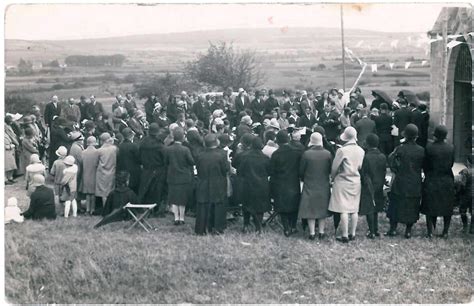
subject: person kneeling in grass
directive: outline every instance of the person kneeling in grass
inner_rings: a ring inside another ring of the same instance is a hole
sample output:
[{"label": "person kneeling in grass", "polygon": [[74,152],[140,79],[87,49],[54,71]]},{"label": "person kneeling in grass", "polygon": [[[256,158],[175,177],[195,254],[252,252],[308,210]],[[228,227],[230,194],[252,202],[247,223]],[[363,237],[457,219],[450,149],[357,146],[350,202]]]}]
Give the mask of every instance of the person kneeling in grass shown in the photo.
[{"label": "person kneeling in grass", "polygon": [[56,215],[53,190],[45,186],[44,187],[45,180],[44,175],[36,174],[33,178],[31,185],[34,187],[36,187],[34,192],[30,195],[30,205],[27,211],[22,214],[25,219],[30,219],[37,220],[46,218],[47,219],[55,219]]}]

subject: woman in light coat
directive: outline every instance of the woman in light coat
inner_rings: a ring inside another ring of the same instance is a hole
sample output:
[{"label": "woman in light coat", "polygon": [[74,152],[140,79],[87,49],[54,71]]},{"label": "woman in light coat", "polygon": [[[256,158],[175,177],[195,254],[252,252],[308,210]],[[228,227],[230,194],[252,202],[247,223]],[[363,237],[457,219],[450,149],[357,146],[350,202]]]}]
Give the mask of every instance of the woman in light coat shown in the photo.
[{"label": "woman in light coat", "polygon": [[102,202],[104,206],[109,194],[114,188],[116,166],[117,148],[114,144],[114,140],[109,133],[104,133],[100,135],[100,140],[102,144],[101,148],[98,151],[99,158],[97,170],[96,175],[96,180],[95,197],[102,197]]},{"label": "woman in light coat", "polygon": [[[359,170],[361,170],[365,153],[363,149],[357,145],[357,131],[352,127],[347,127],[339,138],[345,142],[344,146],[337,150],[332,166],[331,173],[333,180],[333,186],[332,193],[329,205],[329,210],[341,214],[341,222],[342,238],[337,238],[337,240],[346,243],[350,240],[354,240],[357,225],[359,205],[361,193],[361,180]],[[351,217],[350,235],[348,235],[349,227],[349,214]]]}]

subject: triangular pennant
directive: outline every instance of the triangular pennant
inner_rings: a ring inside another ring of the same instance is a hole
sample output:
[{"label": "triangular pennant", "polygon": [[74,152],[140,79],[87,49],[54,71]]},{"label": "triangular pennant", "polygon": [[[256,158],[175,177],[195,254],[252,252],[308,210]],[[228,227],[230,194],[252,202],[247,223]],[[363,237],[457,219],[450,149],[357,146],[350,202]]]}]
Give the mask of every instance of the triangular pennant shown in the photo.
[{"label": "triangular pennant", "polygon": [[460,44],[463,44],[464,42],[453,40],[454,41],[450,41],[447,45],[447,48],[450,49],[455,47]]},{"label": "triangular pennant", "polygon": [[405,70],[407,70],[411,64],[411,62],[406,62],[405,65]]},{"label": "triangular pennant", "polygon": [[394,63],[389,63],[390,68],[392,71],[394,67]]},{"label": "triangular pennant", "polygon": [[392,48],[397,48],[398,44],[399,41],[397,40],[393,40],[390,45]]},{"label": "triangular pennant", "polygon": [[421,63],[422,68],[424,65],[426,65],[427,61],[425,60],[424,59]]},{"label": "triangular pennant", "polygon": [[371,64],[371,71],[373,72],[377,72],[377,64]]}]

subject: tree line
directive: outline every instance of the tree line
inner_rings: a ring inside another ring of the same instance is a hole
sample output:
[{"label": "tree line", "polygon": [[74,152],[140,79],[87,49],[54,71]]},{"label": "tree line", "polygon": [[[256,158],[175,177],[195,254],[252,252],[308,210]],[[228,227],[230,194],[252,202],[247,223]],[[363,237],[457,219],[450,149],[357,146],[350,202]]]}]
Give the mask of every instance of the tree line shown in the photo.
[{"label": "tree line", "polygon": [[122,66],[126,59],[125,55],[119,54],[112,55],[72,55],[65,58],[65,63],[69,66],[88,66],[86,67],[93,66],[95,67],[100,66],[113,66],[118,67]]}]

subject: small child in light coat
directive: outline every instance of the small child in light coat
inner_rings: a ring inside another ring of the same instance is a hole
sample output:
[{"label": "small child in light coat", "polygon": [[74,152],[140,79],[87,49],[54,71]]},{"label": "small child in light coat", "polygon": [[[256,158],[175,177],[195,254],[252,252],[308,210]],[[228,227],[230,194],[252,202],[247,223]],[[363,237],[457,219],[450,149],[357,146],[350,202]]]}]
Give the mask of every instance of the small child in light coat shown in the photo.
[{"label": "small child in light coat", "polygon": [[54,186],[55,202],[58,203],[62,202],[59,198],[59,197],[61,193],[61,183],[63,176],[63,171],[66,167],[64,163],[64,160],[67,155],[67,151],[66,147],[62,146],[60,146],[56,152],[55,152],[58,157],[58,158],[53,164],[50,171],[51,176],[54,178]]},{"label": "small child in light coat", "polygon": [[68,219],[71,206],[72,206],[73,213],[73,217],[77,217],[77,203],[76,199],[77,185],[77,179],[78,167],[75,163],[75,158],[70,155],[63,160],[65,167],[62,178],[61,183],[61,192],[60,197],[65,203],[64,217]]},{"label": "small child in light coat", "polygon": [[21,215],[21,211],[19,207],[18,206],[17,199],[14,197],[7,199],[7,204],[5,208],[4,215],[5,224],[8,224],[13,222],[17,223],[21,223],[24,221],[24,217]]}]

